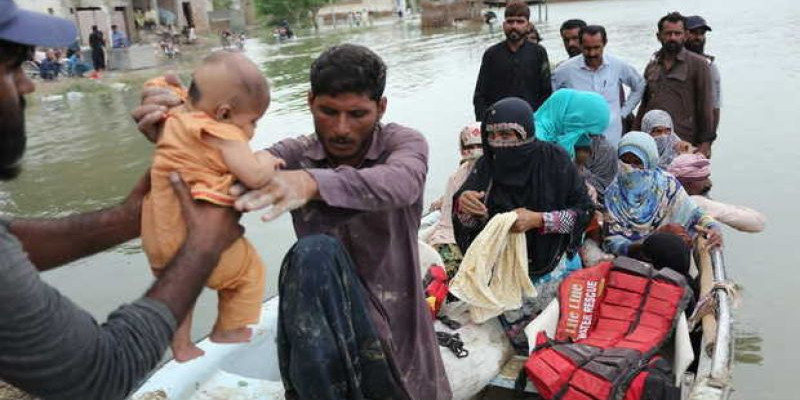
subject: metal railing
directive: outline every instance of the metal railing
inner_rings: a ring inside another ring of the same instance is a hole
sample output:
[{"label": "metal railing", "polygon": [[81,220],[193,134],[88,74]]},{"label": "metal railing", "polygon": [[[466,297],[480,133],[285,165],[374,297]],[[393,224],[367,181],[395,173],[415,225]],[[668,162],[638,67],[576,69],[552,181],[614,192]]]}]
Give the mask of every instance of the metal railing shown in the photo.
[{"label": "metal railing", "polygon": [[716,297],[718,307],[717,314],[717,328],[715,344],[712,357],[711,370],[711,376],[712,380],[720,382],[726,382],[729,380],[733,339],[732,334],[731,297],[728,291],[725,289],[724,284],[728,283],[723,255],[721,249],[713,249],[710,254],[712,263],[714,284],[713,292]]}]

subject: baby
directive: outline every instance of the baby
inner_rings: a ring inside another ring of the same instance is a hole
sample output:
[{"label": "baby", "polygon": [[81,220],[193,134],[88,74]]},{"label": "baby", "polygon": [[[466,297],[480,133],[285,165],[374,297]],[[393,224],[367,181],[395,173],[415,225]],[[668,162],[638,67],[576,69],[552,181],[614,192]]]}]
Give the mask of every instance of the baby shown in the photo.
[{"label": "baby", "polygon": [[[282,162],[264,152],[254,154],[247,142],[253,137],[256,122],[266,111],[270,102],[269,86],[258,67],[240,53],[216,52],[206,58],[193,74],[193,79],[188,91],[167,84],[163,78],[153,79],[144,85],[169,87],[184,99],[184,104],[168,113],[163,132],[158,141],[151,170],[151,193],[145,198],[142,210],[142,244],[155,275],[159,275],[183,244],[185,237],[185,224],[178,201],[169,182],[168,174],[178,171],[190,187],[193,198],[229,208],[235,200],[228,192],[234,181],[251,188],[261,187],[269,181]],[[258,322],[265,288],[265,269],[256,251],[248,240],[240,238],[223,253],[218,264],[207,281],[207,286],[218,291],[218,317],[209,338],[219,344],[249,341],[251,330],[247,325]],[[175,361],[184,362],[205,354],[191,340],[191,312],[179,325],[171,345]]]}]

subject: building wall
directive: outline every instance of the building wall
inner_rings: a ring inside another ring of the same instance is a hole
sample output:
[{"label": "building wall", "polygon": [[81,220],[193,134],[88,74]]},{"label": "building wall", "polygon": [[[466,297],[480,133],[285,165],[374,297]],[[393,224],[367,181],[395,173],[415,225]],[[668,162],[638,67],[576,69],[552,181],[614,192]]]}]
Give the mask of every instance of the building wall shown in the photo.
[{"label": "building wall", "polygon": [[15,0],[19,7],[28,10],[51,14],[57,16],[68,18],[72,16],[70,12],[70,2],[65,0]]},{"label": "building wall", "polygon": [[333,14],[347,14],[352,11],[357,12],[365,9],[372,12],[379,13],[389,13],[393,12],[397,9],[396,0],[351,0],[349,1],[343,1],[324,7],[320,10],[319,15],[322,16]]}]

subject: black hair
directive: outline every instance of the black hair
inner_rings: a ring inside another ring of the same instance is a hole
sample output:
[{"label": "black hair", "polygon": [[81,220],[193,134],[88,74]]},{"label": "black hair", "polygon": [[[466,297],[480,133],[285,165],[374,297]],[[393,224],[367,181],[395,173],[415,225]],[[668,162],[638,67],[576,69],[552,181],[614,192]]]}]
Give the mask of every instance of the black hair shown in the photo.
[{"label": "black hair", "polygon": [[201,93],[199,89],[194,80],[193,78],[188,89],[187,95],[191,103],[194,104],[198,102],[201,98]]},{"label": "black hair", "polygon": [[531,19],[530,18],[530,10],[528,5],[523,1],[519,0],[515,0],[507,3],[504,13],[504,18],[513,17],[523,17],[527,20]]},{"label": "black hair", "polygon": [[34,46],[16,43],[0,39],[0,63],[7,64],[15,68],[21,66],[25,61],[29,61],[32,57],[34,50]]},{"label": "black hair", "polygon": [[350,93],[365,94],[372,100],[378,101],[382,98],[385,87],[387,69],[382,59],[375,53],[366,47],[352,44],[343,44],[327,48],[312,64],[310,70],[311,91],[313,95],[328,95],[335,96],[339,94]]},{"label": "black hair", "polygon": [[660,33],[663,29],[664,22],[674,23],[681,22],[685,31],[687,24],[686,19],[683,15],[676,11],[673,11],[660,19],[658,23],[658,30]]},{"label": "black hair", "polygon": [[92,25],[91,28],[93,31],[97,31],[98,30],[98,26],[96,25]]},{"label": "black hair", "polygon": [[580,19],[570,19],[561,24],[560,33],[563,33],[564,31],[573,29],[577,28],[581,28],[581,29],[587,26],[586,22]]},{"label": "black hair", "polygon": [[604,45],[607,44],[607,35],[606,31],[604,27],[600,25],[588,25],[580,29],[579,37],[579,41],[582,45],[584,35],[588,35],[593,36],[597,34],[601,34],[602,40]]}]

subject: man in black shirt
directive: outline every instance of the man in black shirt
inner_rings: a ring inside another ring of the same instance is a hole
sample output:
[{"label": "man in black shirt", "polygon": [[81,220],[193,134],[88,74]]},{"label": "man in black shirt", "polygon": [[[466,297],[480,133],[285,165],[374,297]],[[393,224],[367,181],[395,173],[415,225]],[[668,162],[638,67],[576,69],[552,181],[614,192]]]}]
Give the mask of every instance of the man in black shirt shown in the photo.
[{"label": "man in black shirt", "polygon": [[97,25],[92,25],[92,32],[89,37],[89,40],[94,68],[98,73],[105,69],[106,65],[105,60],[105,52],[104,54],[105,42],[103,32],[98,29]]},{"label": "man in black shirt", "polygon": [[517,97],[525,99],[535,111],[544,102],[551,93],[550,68],[546,50],[541,46],[525,40],[530,27],[530,10],[523,1],[512,1],[506,6],[503,27],[507,39],[487,49],[484,54],[475,89],[473,101],[476,120],[481,121],[485,111],[490,105],[505,97]]}]

